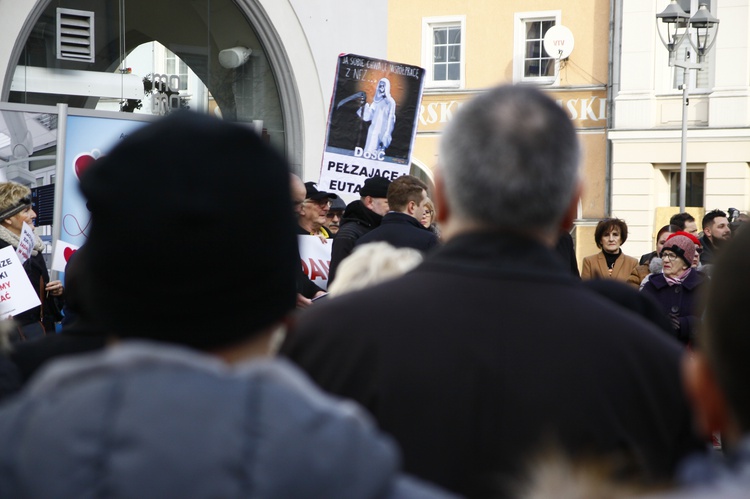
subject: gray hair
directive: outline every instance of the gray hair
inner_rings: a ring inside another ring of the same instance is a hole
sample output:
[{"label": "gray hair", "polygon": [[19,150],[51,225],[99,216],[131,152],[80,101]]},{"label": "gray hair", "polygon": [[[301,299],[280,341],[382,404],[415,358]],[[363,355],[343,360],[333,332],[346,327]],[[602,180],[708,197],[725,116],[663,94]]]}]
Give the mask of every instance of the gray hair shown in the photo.
[{"label": "gray hair", "polygon": [[457,217],[489,227],[521,231],[535,230],[548,232],[556,229],[575,192],[579,179],[579,146],[574,126],[560,106],[539,91],[530,87],[504,85],[491,90],[473,99],[461,108],[447,127],[441,140],[439,163],[451,209]]}]

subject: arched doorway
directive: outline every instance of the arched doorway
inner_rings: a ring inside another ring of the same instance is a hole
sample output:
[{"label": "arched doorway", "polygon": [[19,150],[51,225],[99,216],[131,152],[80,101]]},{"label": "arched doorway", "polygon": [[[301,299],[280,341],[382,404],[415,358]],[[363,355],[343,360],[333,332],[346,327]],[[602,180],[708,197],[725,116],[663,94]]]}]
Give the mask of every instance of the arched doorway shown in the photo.
[{"label": "arched doorway", "polygon": [[[65,103],[74,108],[160,114],[181,107],[220,114],[224,119],[252,124],[295,165],[301,164],[302,146],[301,107],[294,79],[289,77],[291,65],[273,26],[256,0],[195,0],[188,2],[173,0],[63,0],[52,2],[47,0],[38,2],[17,42],[13,55],[16,65],[11,68],[12,82],[2,92],[3,101],[31,104],[49,104]],[[160,94],[160,105],[154,105],[154,96]]]}]

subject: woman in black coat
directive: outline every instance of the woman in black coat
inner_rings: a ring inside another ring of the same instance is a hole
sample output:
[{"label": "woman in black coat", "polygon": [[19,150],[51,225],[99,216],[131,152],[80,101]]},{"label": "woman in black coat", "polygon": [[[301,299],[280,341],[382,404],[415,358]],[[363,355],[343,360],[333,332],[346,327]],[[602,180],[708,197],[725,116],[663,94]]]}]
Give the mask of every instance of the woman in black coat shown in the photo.
[{"label": "woman in black coat", "polygon": [[704,280],[703,276],[692,266],[695,254],[695,243],[683,232],[677,232],[668,238],[661,251],[660,255],[663,261],[663,269],[661,274],[652,274],[644,285],[641,291],[653,297],[671,320],[674,336],[684,344],[688,344],[692,342],[699,323],[701,314],[699,293],[703,286]]},{"label": "woman in black coat", "polygon": [[[54,333],[56,309],[52,299],[63,296],[63,287],[61,281],[57,280],[51,281],[49,275],[43,255],[44,244],[35,233],[31,256],[22,264],[31,284],[38,294],[42,305],[20,313],[14,316],[18,328],[17,335],[12,336],[11,341],[20,341],[43,336],[48,332]],[[14,182],[2,182],[0,186],[0,249],[9,246],[17,249],[23,229],[25,223],[33,229],[36,215],[32,208],[30,188]]]}]

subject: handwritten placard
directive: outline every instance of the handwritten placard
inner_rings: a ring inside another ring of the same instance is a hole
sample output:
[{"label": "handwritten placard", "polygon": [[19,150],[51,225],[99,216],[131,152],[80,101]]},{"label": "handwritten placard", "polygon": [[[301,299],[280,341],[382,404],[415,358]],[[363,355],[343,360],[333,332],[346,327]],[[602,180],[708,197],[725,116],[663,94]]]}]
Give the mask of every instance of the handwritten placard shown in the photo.
[{"label": "handwritten placard", "polygon": [[0,319],[5,319],[40,305],[40,300],[12,246],[0,249]]},{"label": "handwritten placard", "polygon": [[24,221],[16,253],[22,265],[30,258],[35,241],[34,229],[25,222]]}]

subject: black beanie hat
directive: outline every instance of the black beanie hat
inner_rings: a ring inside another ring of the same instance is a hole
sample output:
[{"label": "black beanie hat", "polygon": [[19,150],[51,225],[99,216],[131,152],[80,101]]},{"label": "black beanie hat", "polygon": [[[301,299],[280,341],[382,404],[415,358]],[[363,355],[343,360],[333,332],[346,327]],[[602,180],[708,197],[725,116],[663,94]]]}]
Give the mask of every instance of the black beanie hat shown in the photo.
[{"label": "black beanie hat", "polygon": [[[285,161],[250,129],[188,111],[170,115],[129,135],[107,155],[96,161],[81,177],[81,188],[92,216],[89,238],[77,255],[86,275],[81,298],[94,324],[122,337],[138,337],[187,345],[204,351],[239,343],[280,320],[296,305],[295,271],[299,266],[289,183],[289,170]],[[264,227],[262,237],[250,225],[248,217],[274,220]]]},{"label": "black beanie hat", "polygon": [[370,196],[376,198],[386,198],[389,185],[390,185],[391,181],[381,176],[374,176],[365,180],[364,183],[359,192],[361,197]]}]

